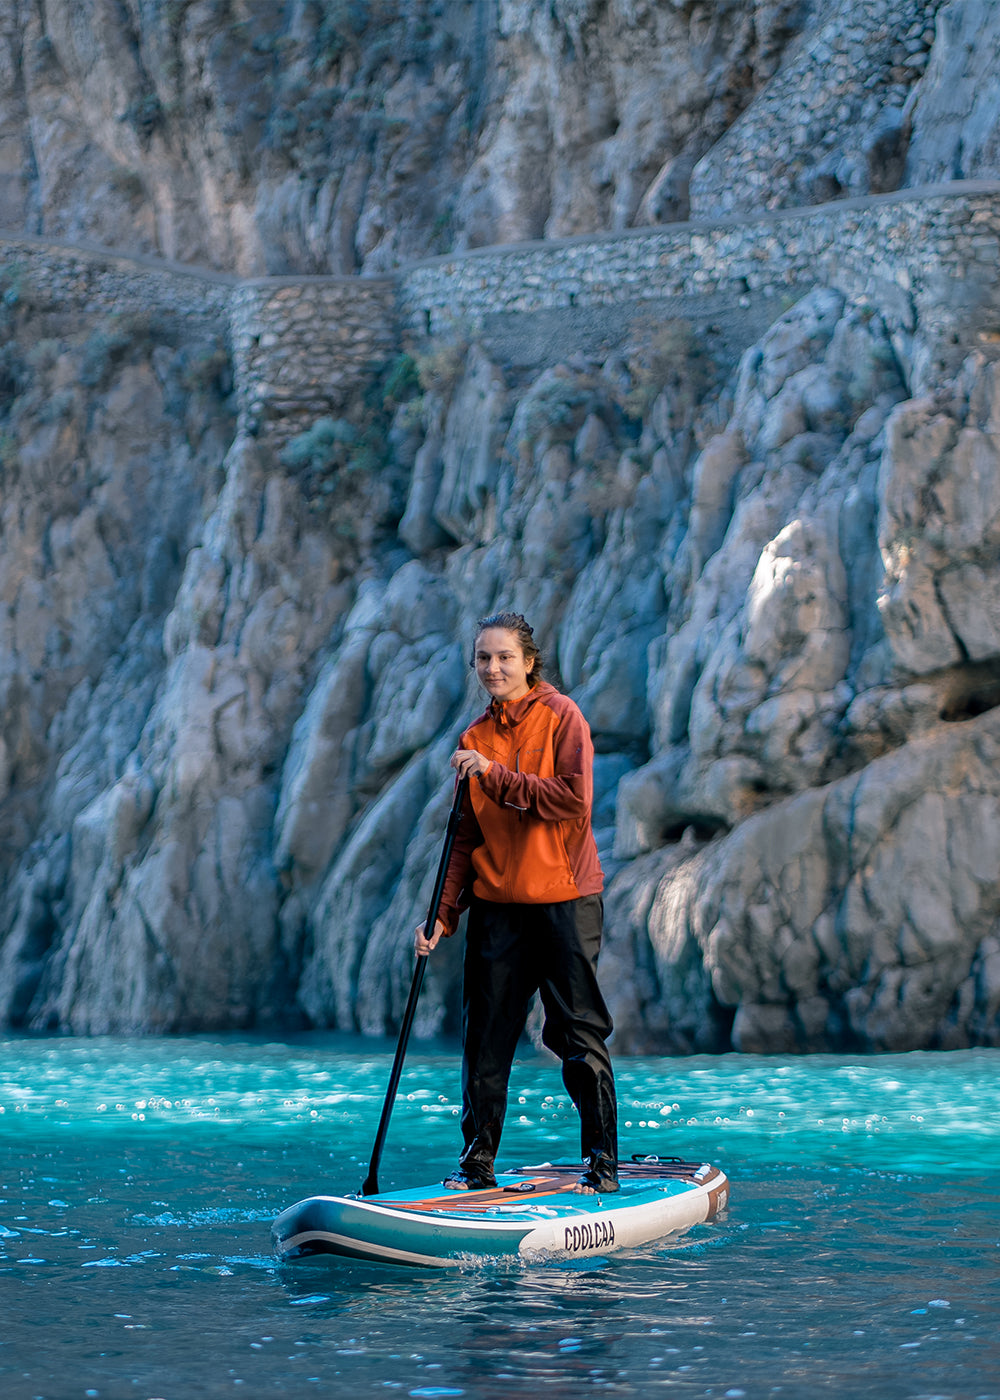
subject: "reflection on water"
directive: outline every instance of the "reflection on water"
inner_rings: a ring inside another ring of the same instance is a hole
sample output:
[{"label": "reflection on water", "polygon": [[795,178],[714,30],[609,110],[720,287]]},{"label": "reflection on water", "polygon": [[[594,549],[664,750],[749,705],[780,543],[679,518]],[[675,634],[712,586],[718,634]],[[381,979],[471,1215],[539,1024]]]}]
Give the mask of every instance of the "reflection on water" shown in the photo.
[{"label": "reflection on water", "polygon": [[[319,1190],[355,1191],[363,1178],[388,1072],[389,1052],[350,1040],[315,1036],[284,1044],[248,1041],[0,1041],[0,1393],[4,1400],[232,1395],[384,1394],[435,1397],[574,1396],[589,1390],[636,1396],[757,1396],[1000,1397],[997,1269],[1000,1262],[1000,1053],[985,1052],[877,1058],[620,1060],[623,1148],[706,1157],[725,1167],[734,1184],[729,1215],[670,1247],[548,1266],[482,1263],[447,1272],[352,1266],[325,1260],[278,1268],[268,1253],[268,1224],[281,1207]],[[384,1188],[438,1179],[452,1166],[457,1142],[457,1061],[451,1047],[409,1056],[380,1175]],[[529,1055],[516,1067],[504,1157],[509,1162],[574,1155],[576,1120],[551,1061]]]}]

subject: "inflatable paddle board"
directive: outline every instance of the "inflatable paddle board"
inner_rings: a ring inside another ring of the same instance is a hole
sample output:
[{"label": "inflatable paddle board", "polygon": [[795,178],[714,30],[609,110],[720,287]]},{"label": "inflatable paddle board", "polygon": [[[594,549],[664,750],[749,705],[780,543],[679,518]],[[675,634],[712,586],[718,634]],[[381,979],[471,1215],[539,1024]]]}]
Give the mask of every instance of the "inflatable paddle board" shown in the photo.
[{"label": "inflatable paddle board", "polygon": [[619,1165],[620,1191],[587,1196],[573,1191],[582,1166],[542,1164],[499,1173],[495,1189],[455,1192],[436,1186],[362,1196],[315,1196],[283,1210],[271,1227],[275,1253],[283,1262],[326,1253],[348,1259],[419,1266],[456,1267],[478,1257],[514,1256],[524,1259],[579,1258],[643,1245],[681,1233],[716,1216],[728,1203],[729,1185],[726,1176],[713,1165],[647,1156]]}]

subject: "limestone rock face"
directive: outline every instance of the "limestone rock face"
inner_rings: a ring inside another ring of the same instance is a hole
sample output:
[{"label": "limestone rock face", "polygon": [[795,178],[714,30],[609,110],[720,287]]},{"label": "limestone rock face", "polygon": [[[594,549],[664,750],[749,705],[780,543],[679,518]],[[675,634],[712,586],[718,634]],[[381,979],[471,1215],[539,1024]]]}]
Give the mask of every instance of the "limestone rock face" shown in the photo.
[{"label": "limestone rock face", "polygon": [[[2,953],[18,964],[21,997],[41,905],[47,906],[51,935],[64,918],[73,933],[44,963],[32,1003],[34,1022],[89,1033],[125,1028],[163,1031],[264,1024],[287,1015],[291,996],[279,936],[279,885],[268,849],[275,807],[272,772],[288,741],[311,658],[344,607],[344,589],[332,584],[329,550],[307,536],[291,570],[289,542],[298,529],[294,488],[274,478],[266,482],[252,444],[237,438],[227,455],[225,485],[191,549],[160,636],[146,642],[137,623],[124,648],[146,643],[140,674],[144,704],[139,712],[127,678],[138,657],[107,666],[101,683],[112,695],[95,692],[59,768],[47,806],[49,822],[67,825],[69,803],[78,813],[68,824],[72,857],[61,888],[52,889],[51,858],[42,859],[41,890],[34,870],[25,870],[20,912]],[[128,748],[97,761],[103,739],[98,699],[126,732]]]},{"label": "limestone rock face", "polygon": [[1000,152],[1000,130],[997,111],[991,96],[991,78],[1000,45],[1000,18],[992,6],[970,6],[951,0],[936,10],[933,42],[912,114],[912,130],[907,156],[906,183],[914,185],[952,179],[996,178]]},{"label": "limestone rock face", "polygon": [[251,274],[380,272],[402,259],[469,247],[828,201],[947,179],[993,177],[998,171],[997,115],[992,89],[998,20],[992,7],[951,0],[840,0],[834,5],[804,6],[789,0],[686,5],[558,0],[554,3],[404,0],[372,7],[306,3],[273,6],[185,0],[170,6],[106,5],[94,0],[40,7],[29,0],[2,0],[0,27],[0,226]]},{"label": "limestone rock face", "polygon": [[[109,898],[117,901],[123,862],[147,841],[159,784],[139,760],[140,740],[156,702],[163,669],[163,633],[189,556],[220,484],[219,463],[233,432],[233,418],[218,371],[219,342],[180,338],[176,327],[143,323],[62,328],[8,307],[4,314],[5,389],[3,555],[3,834],[9,877],[5,884],[6,933],[0,960],[18,970],[4,985],[5,1018],[63,995],[64,977],[74,977],[84,949],[58,946],[63,920],[94,925],[93,939],[105,937]],[[92,1003],[93,983],[80,974],[89,991],[76,1003],[82,1024],[103,1019]],[[110,963],[101,969],[106,996],[116,998]],[[105,872],[92,901],[97,866]],[[106,1023],[119,1022],[108,1006]]]},{"label": "limestone rock face", "polygon": [[[876,309],[819,288],[781,314],[724,378],[690,389],[627,344],[607,358],[550,365],[518,384],[479,347],[451,353],[452,373],[402,404],[385,449],[411,464],[411,491],[399,527],[351,544],[299,472],[284,470],[273,444],[237,432],[218,385],[181,372],[192,356],[146,332],[126,343],[66,332],[35,352],[30,308],[8,327],[10,462],[5,514],[5,840],[11,856],[0,967],[4,1022],[82,1031],[224,1028],[297,1022],[383,1033],[394,1028],[409,980],[411,932],[425,911],[451,789],[447,755],[482,703],[467,661],[476,616],[507,606],[529,614],[553,675],[586,709],[597,745],[595,823],[609,880],[606,973],[621,1048],[641,1050],[888,1048],[997,1042],[997,722],[1000,676],[997,594],[1000,381],[995,363],[974,355],[933,398],[908,396],[907,372]],[[431,966],[420,1031],[455,1026],[461,940],[453,940]],[[39,472],[66,510],[40,514]]]},{"label": "limestone rock face", "polygon": [[[942,346],[943,325],[894,273],[888,251],[858,295],[829,287],[708,308],[695,291],[670,313],[626,300],[563,325],[512,309],[499,329],[415,337],[380,402],[360,395],[289,443],[235,402],[232,348],[210,316],[109,315],[37,300],[16,267],[0,268],[0,1025],[88,1033],[320,1025],[382,1035],[398,1025],[451,799],[450,751],[483,702],[468,663],[476,618],[503,607],[526,613],[552,677],[582,705],[595,735],[595,824],[607,879],[606,985],[623,1051],[885,1050],[1000,1044],[1000,461],[1000,380],[989,325]],[[960,174],[996,175],[986,58],[995,20],[987,7],[936,4],[652,6],[638,4],[383,6],[370,26],[351,6],[40,5],[0,0],[0,198],[2,223],[247,271],[377,271],[410,254],[711,211],[786,205]],[[461,935],[431,959],[418,1033],[458,1026]],[[971,234],[970,257],[995,257],[995,234]]]},{"label": "limestone rock face", "polygon": [[815,1050],[833,1043],[875,1049],[952,1048],[981,1038],[995,1045],[998,990],[992,977],[997,925],[996,893],[1000,854],[996,833],[998,723],[996,711],[963,725],[942,727],[822,790],[812,790],[750,820],[697,862],[677,922],[697,945],[718,1002],[736,1009],[731,1034],[733,1047],[742,1050]]},{"label": "limestone rock face", "polygon": [[961,425],[928,401],[916,401],[893,416],[880,481],[879,549],[886,564],[886,579],[879,606],[895,656],[901,665],[918,675],[935,671],[964,659],[975,662],[994,658],[1000,648],[1000,475],[997,446],[995,367],[991,367],[976,384],[969,414]]},{"label": "limestone rock face", "polygon": [[95,0],[40,7],[27,0],[3,0],[0,20],[0,226],[251,273],[380,271],[406,256],[687,217],[689,170],[772,76],[801,24],[801,7],[789,0],[687,8],[624,1],[600,4],[409,0],[377,6],[223,4],[221,0],[187,0],[172,6],[108,6]]},{"label": "limestone rock face", "polygon": [[[588,712],[598,748],[598,827],[609,873],[607,973],[622,1046],[643,1050],[952,1044],[995,1036],[985,978],[998,899],[987,852],[975,897],[949,869],[948,839],[995,798],[988,760],[978,761],[975,795],[965,803],[962,754],[989,741],[1000,676],[988,621],[990,588],[960,587],[995,565],[994,365],[974,359],[936,404],[907,399],[903,373],[878,316],[821,290],[789,310],[743,358],[700,452],[696,444],[679,488],[669,469],[665,407],[653,408],[630,448],[617,365],[552,368],[509,403],[495,508],[469,517],[472,539],[425,576],[406,565],[405,595],[428,599],[409,619],[405,635],[431,637],[406,655],[413,716],[444,663],[457,678],[464,663],[446,639],[498,604],[524,608],[556,645],[549,651],[561,679]],[[383,1029],[400,1005],[400,980],[383,989],[365,970],[401,955],[390,931],[420,918],[413,861],[434,861],[428,811],[443,819],[449,743],[478,705],[473,690],[441,695],[442,743],[396,750],[401,769],[342,850],[306,922],[320,914],[304,985],[311,1019]],[[896,879],[912,888],[920,934],[895,933],[876,975],[845,950],[871,948]],[[371,584],[361,615],[378,616],[380,643],[397,656],[398,574],[382,593]],[[932,897],[976,911],[961,939],[932,935]],[[943,631],[940,597],[954,587],[949,617],[970,618],[965,634],[943,627],[951,649],[925,658],[911,640]],[[935,986],[934,1019],[925,999],[885,1021],[892,987]],[[868,845],[855,840],[859,792],[886,794]],[[434,1024],[447,1024],[455,965],[434,967]],[[392,691],[379,691],[361,724],[394,732]],[[363,946],[344,934],[360,898],[369,915]],[[424,810],[414,843],[395,830],[402,810]],[[952,581],[902,592],[920,565]],[[372,879],[371,862],[399,872],[394,890]],[[449,411],[467,417],[466,388],[457,387]],[[443,432],[437,406],[428,431]],[[480,351],[469,374],[483,374]]]}]

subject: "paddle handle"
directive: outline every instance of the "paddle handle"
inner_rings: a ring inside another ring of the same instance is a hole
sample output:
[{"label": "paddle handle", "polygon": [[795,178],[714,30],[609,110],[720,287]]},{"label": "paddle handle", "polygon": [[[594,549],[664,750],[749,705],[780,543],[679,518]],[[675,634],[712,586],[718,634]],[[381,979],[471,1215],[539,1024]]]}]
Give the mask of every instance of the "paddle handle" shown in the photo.
[{"label": "paddle handle", "polygon": [[[407,1046],[429,955],[418,955],[401,1024],[387,1090],[372,1152],[368,1174],[361,1188],[361,1196],[378,1194],[377,1172],[400,1079]],[[425,925],[425,935],[429,938],[433,936],[455,839],[469,782],[468,777],[462,776],[458,781]]]}]

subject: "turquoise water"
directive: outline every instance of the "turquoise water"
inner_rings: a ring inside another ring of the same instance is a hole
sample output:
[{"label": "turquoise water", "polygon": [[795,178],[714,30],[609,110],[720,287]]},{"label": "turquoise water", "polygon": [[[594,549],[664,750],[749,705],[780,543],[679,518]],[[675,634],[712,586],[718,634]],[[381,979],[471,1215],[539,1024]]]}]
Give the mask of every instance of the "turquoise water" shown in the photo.
[{"label": "turquoise water", "polygon": [[[327,1260],[278,1267],[270,1256],[269,1225],[276,1212],[307,1194],[357,1191],[365,1171],[389,1072],[391,1045],[310,1035],[284,1043],[248,1040],[0,1040],[0,1398],[56,1400],[218,1396],[414,1396],[420,1400],[613,1397],[932,1397],[1000,1399],[1000,1052],[755,1059],[742,1057],[618,1060],[623,1151],[669,1153],[715,1161],[734,1183],[730,1212],[675,1244],[598,1260],[530,1267],[484,1263],[453,1273],[350,1266]],[[409,1054],[380,1173],[382,1190],[438,1179],[453,1165],[458,1133],[458,1050],[438,1045]],[[575,1156],[577,1127],[553,1062],[528,1052],[516,1065],[503,1161]]]}]

